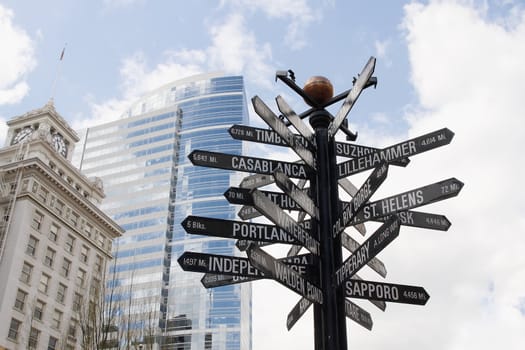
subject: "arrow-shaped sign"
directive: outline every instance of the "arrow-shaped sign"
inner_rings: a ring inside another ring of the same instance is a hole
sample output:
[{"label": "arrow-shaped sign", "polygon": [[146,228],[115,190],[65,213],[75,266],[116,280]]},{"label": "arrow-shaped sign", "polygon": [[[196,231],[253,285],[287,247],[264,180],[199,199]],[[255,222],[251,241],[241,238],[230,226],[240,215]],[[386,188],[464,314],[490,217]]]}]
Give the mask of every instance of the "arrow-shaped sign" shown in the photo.
[{"label": "arrow-shaped sign", "polygon": [[[235,124],[230,127],[229,132],[231,136],[235,139],[266,144],[278,146],[290,147],[289,145],[279,134],[272,130],[247,126],[243,125]],[[293,134],[295,139],[295,143],[299,143],[303,145],[303,147],[308,148],[310,145],[308,140],[298,134]]]},{"label": "arrow-shaped sign", "polygon": [[197,216],[187,216],[181,224],[187,233],[218,237],[256,241],[291,244],[296,243],[296,240],[288,233],[281,228],[276,226],[264,224],[239,221],[235,221]]},{"label": "arrow-shaped sign", "polygon": [[213,288],[228,285],[252,281],[261,279],[263,277],[249,277],[230,275],[226,275],[206,273],[201,279],[201,284],[206,288]]},{"label": "arrow-shaped sign", "polygon": [[277,96],[276,100],[278,107],[281,112],[295,128],[301,135],[305,140],[307,140],[311,147],[315,147],[315,143],[314,134],[306,125],[301,119],[292,109],[281,96]]},{"label": "arrow-shaped sign", "polygon": [[372,236],[368,239],[352,254],[342,264],[340,268],[336,271],[335,280],[337,286],[341,286],[345,281],[349,279],[361,268],[365,265],[399,235],[399,220],[396,216],[392,216],[389,220],[377,229]]},{"label": "arrow-shaped sign", "polygon": [[[369,300],[369,302],[370,302],[381,310],[384,311],[386,310],[386,304],[384,301],[376,300]],[[361,280],[363,279],[356,274],[353,277],[353,279],[357,280]]]},{"label": "arrow-shaped sign", "polygon": [[[304,227],[308,229],[310,233],[311,232],[312,232],[311,220],[307,220],[305,221],[306,214],[304,211],[300,211],[298,215],[297,222],[301,225],[305,225]],[[292,245],[287,253],[288,257],[292,256],[296,256],[302,248],[302,246],[300,245]],[[304,180],[300,180],[298,184],[299,187],[304,187],[304,183],[300,182]],[[314,234],[315,237],[318,238],[318,235]],[[309,223],[306,225],[304,224]]]},{"label": "arrow-shaped sign", "polygon": [[302,316],[312,304],[312,302],[306,298],[302,297],[299,301],[292,309],[289,313],[287,319],[287,330],[290,330]]},{"label": "arrow-shaped sign", "polygon": [[198,272],[220,274],[241,276],[250,277],[263,277],[263,274],[257,269],[252,266],[247,258],[193,252],[186,251],[181,255],[177,261],[184,271]]},{"label": "arrow-shaped sign", "polygon": [[307,213],[314,218],[319,218],[319,211],[314,202],[308,195],[307,193],[296,185],[282,172],[276,171],[273,176],[278,187],[290,197]]},{"label": "arrow-shaped sign", "polygon": [[[370,313],[369,313],[360,307],[349,300],[345,299],[345,315],[355,322],[364,327],[370,330],[372,329],[373,323]],[[302,297],[299,301],[289,313],[287,319],[287,329],[290,330],[302,316],[313,303],[307,299]]]},{"label": "arrow-shaped sign", "polygon": [[[352,238],[348,234],[344,233],[341,236],[341,242],[343,246],[352,253],[358,250],[360,246],[360,244]],[[386,266],[376,257],[372,257],[367,264],[371,268],[381,276],[385,278],[387,274]]]},{"label": "arrow-shaped sign", "polygon": [[[354,144],[350,143],[336,142],[336,155],[339,156],[351,158],[358,158],[363,156],[381,151],[381,149],[376,148],[372,147]],[[406,167],[409,163],[410,159],[406,158],[402,158],[402,159],[395,161],[390,162],[391,165]]]},{"label": "arrow-shaped sign", "polygon": [[[338,180],[339,185],[343,188],[343,190],[346,192],[352,197],[354,197],[357,193],[358,189],[346,178],[342,178]],[[360,233],[364,236],[366,233],[366,228],[364,224],[358,224],[353,227]]]},{"label": "arrow-shaped sign", "polygon": [[241,219],[246,220],[252,219],[263,215],[257,211],[253,206],[243,206],[239,211],[237,214]]},{"label": "arrow-shaped sign", "polygon": [[342,106],[328,127],[328,135],[330,138],[334,136],[351,109],[364,88],[365,88],[374,71],[376,60],[373,56],[369,60],[358,77],[349,93],[344,101]]},{"label": "arrow-shaped sign", "polygon": [[246,176],[241,182],[239,186],[239,187],[244,188],[252,189],[255,188],[263,187],[270,184],[274,183],[274,181],[273,176],[269,175],[261,174],[254,174],[252,175]]},{"label": "arrow-shaped sign", "polygon": [[[244,239],[239,239],[236,243],[237,248],[242,251],[245,251],[248,247],[250,243],[253,243],[259,246],[259,247],[269,245],[275,243],[279,243],[290,244],[290,242],[280,241],[278,239],[268,240],[255,240],[257,234],[254,233],[249,236],[253,237],[253,241],[250,237],[250,240]],[[253,232],[259,231],[261,232],[265,231],[270,232],[279,232],[279,234],[282,234],[282,228],[275,226],[265,224],[257,223],[252,223],[238,222],[242,224],[249,225],[248,227],[244,227],[244,229],[253,230]],[[297,224],[307,232],[310,232],[311,226],[311,220],[302,221]],[[227,229],[225,224],[222,231],[225,235],[221,237],[226,237],[227,234],[230,239]],[[292,237],[286,238],[292,240],[293,244],[299,243]],[[300,244],[299,247],[303,247]]]},{"label": "arrow-shaped sign", "polygon": [[[451,225],[450,221],[444,216],[436,214],[407,210],[408,211],[397,212],[396,214],[400,220],[401,225],[444,231],[447,231]],[[372,220],[382,222],[386,221],[387,217],[379,217]]]},{"label": "arrow-shaped sign", "polygon": [[264,275],[273,279],[309,300],[316,303],[321,304],[323,303],[323,294],[321,289],[292,269],[277,260],[257,246],[251,245],[247,250],[248,257],[253,266],[260,270]]},{"label": "arrow-shaped sign", "polygon": [[395,161],[415,155],[450,143],[455,133],[446,128],[444,128],[419,137],[405,141],[383,149],[381,151],[373,153],[341,163],[337,165],[338,171],[338,178],[346,177],[375,167],[383,161],[390,162]]},{"label": "arrow-shaped sign", "polygon": [[280,135],[291,148],[295,152],[313,169],[315,169],[315,160],[312,152],[305,148],[301,143],[296,141],[295,135],[291,132],[283,121],[276,116],[273,112],[257,95],[252,98],[252,103],[255,111],[276,133]]},{"label": "arrow-shaped sign", "polygon": [[320,251],[319,242],[315,239],[302,227],[293,219],[267,197],[258,190],[252,190],[252,195],[254,203],[254,207],[276,225],[282,228],[297,240],[297,242],[313,253],[319,255]]},{"label": "arrow-shaped sign", "polygon": [[423,287],[376,282],[361,280],[355,280],[351,279],[345,282],[345,292],[347,297],[355,298],[381,300],[382,301],[420,305],[425,305],[429,298],[430,297]]},{"label": "arrow-shaped sign", "polygon": [[[223,194],[230,204],[240,204],[244,205],[253,206],[253,200],[250,191],[252,190],[245,188],[231,187]],[[289,196],[280,192],[266,191],[260,191],[269,198],[281,208],[287,210],[303,210],[296,201],[295,201]],[[300,192],[304,191],[299,189]]]},{"label": "arrow-shaped sign", "polygon": [[351,222],[354,217],[364,206],[368,201],[368,200],[377,190],[387,177],[388,167],[388,163],[382,162],[372,173],[357,192],[348,205],[345,206],[340,216],[334,224],[332,230],[334,238],[335,237],[342,232],[345,228]]},{"label": "arrow-shaped sign", "polygon": [[360,325],[369,330],[372,330],[373,322],[370,313],[369,313],[357,305],[346,299],[345,300],[345,312],[346,316]]},{"label": "arrow-shaped sign", "polygon": [[367,203],[360,212],[356,215],[351,224],[361,223],[370,220],[374,220],[377,218],[384,217],[395,213],[400,212],[456,196],[460,191],[464,184],[460,181],[454,178],[450,178],[439,182],[422,187],[393,196],[382,199],[374,202]]},{"label": "arrow-shaped sign", "polygon": [[309,171],[304,164],[284,162],[261,158],[249,157],[213,152],[197,150],[193,150],[188,156],[190,160],[194,165],[238,171],[270,175],[277,170],[283,171],[288,176],[294,178],[302,178],[307,179],[309,176]]},{"label": "arrow-shaped sign", "polygon": [[[256,277],[252,276],[232,275],[226,275],[210,273],[205,273],[201,280],[201,282],[205,288],[212,288],[221,286],[253,281],[261,279],[266,277],[261,275]],[[278,259],[278,261],[283,263],[295,270],[297,272],[308,277],[315,277],[318,273],[318,267],[312,264],[313,259],[311,254],[303,254],[303,255]]]}]

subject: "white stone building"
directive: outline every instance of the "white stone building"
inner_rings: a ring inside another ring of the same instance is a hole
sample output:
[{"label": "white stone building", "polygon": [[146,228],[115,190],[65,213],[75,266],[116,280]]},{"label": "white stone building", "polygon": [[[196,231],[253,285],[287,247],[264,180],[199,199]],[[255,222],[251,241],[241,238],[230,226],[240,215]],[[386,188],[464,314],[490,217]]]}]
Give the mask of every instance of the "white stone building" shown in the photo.
[{"label": "white stone building", "polygon": [[111,248],[113,239],[122,235],[124,231],[97,207],[104,196],[102,182],[98,179],[89,179],[71,164],[71,158],[78,136],[56,111],[51,100],[44,107],[14,118],[7,122],[9,128],[5,146],[0,149],[0,349],[81,349],[82,334],[79,326],[82,308],[89,304],[88,295],[94,295],[98,287],[103,285],[106,267],[111,257]]}]

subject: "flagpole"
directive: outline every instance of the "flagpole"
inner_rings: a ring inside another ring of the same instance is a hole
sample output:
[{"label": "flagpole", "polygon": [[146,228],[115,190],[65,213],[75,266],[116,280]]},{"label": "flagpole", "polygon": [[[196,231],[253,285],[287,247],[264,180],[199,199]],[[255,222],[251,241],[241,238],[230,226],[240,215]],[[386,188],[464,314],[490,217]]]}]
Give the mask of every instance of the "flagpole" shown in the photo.
[{"label": "flagpole", "polygon": [[53,100],[56,88],[57,83],[61,70],[62,63],[64,56],[67,43],[66,43],[60,55],[59,60],[57,64],[54,80],[51,89],[51,94],[50,99]]}]

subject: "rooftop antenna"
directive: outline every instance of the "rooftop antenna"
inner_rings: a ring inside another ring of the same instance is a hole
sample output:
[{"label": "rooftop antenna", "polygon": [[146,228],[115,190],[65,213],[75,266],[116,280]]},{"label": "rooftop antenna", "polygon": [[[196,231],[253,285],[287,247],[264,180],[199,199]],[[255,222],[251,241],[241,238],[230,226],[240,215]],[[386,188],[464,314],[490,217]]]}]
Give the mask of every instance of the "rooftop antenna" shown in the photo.
[{"label": "rooftop antenna", "polygon": [[58,63],[57,63],[55,75],[54,80],[52,86],[51,92],[50,101],[54,101],[53,100],[55,94],[57,82],[60,74],[61,67],[62,65],[61,64],[63,60],[67,43],[65,43],[64,47],[60,54]]}]

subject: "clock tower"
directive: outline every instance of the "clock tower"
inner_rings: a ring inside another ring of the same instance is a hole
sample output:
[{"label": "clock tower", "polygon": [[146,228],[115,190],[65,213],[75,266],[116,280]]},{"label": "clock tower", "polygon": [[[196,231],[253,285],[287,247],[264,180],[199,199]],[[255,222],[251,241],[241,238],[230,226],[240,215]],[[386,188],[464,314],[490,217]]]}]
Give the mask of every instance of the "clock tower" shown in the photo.
[{"label": "clock tower", "polygon": [[9,128],[5,146],[10,146],[25,143],[31,140],[39,139],[44,140],[62,157],[70,161],[73,153],[75,143],[79,141],[79,137],[73,129],[72,130],[64,119],[55,109],[52,98],[44,107],[26,113],[7,122]]}]

